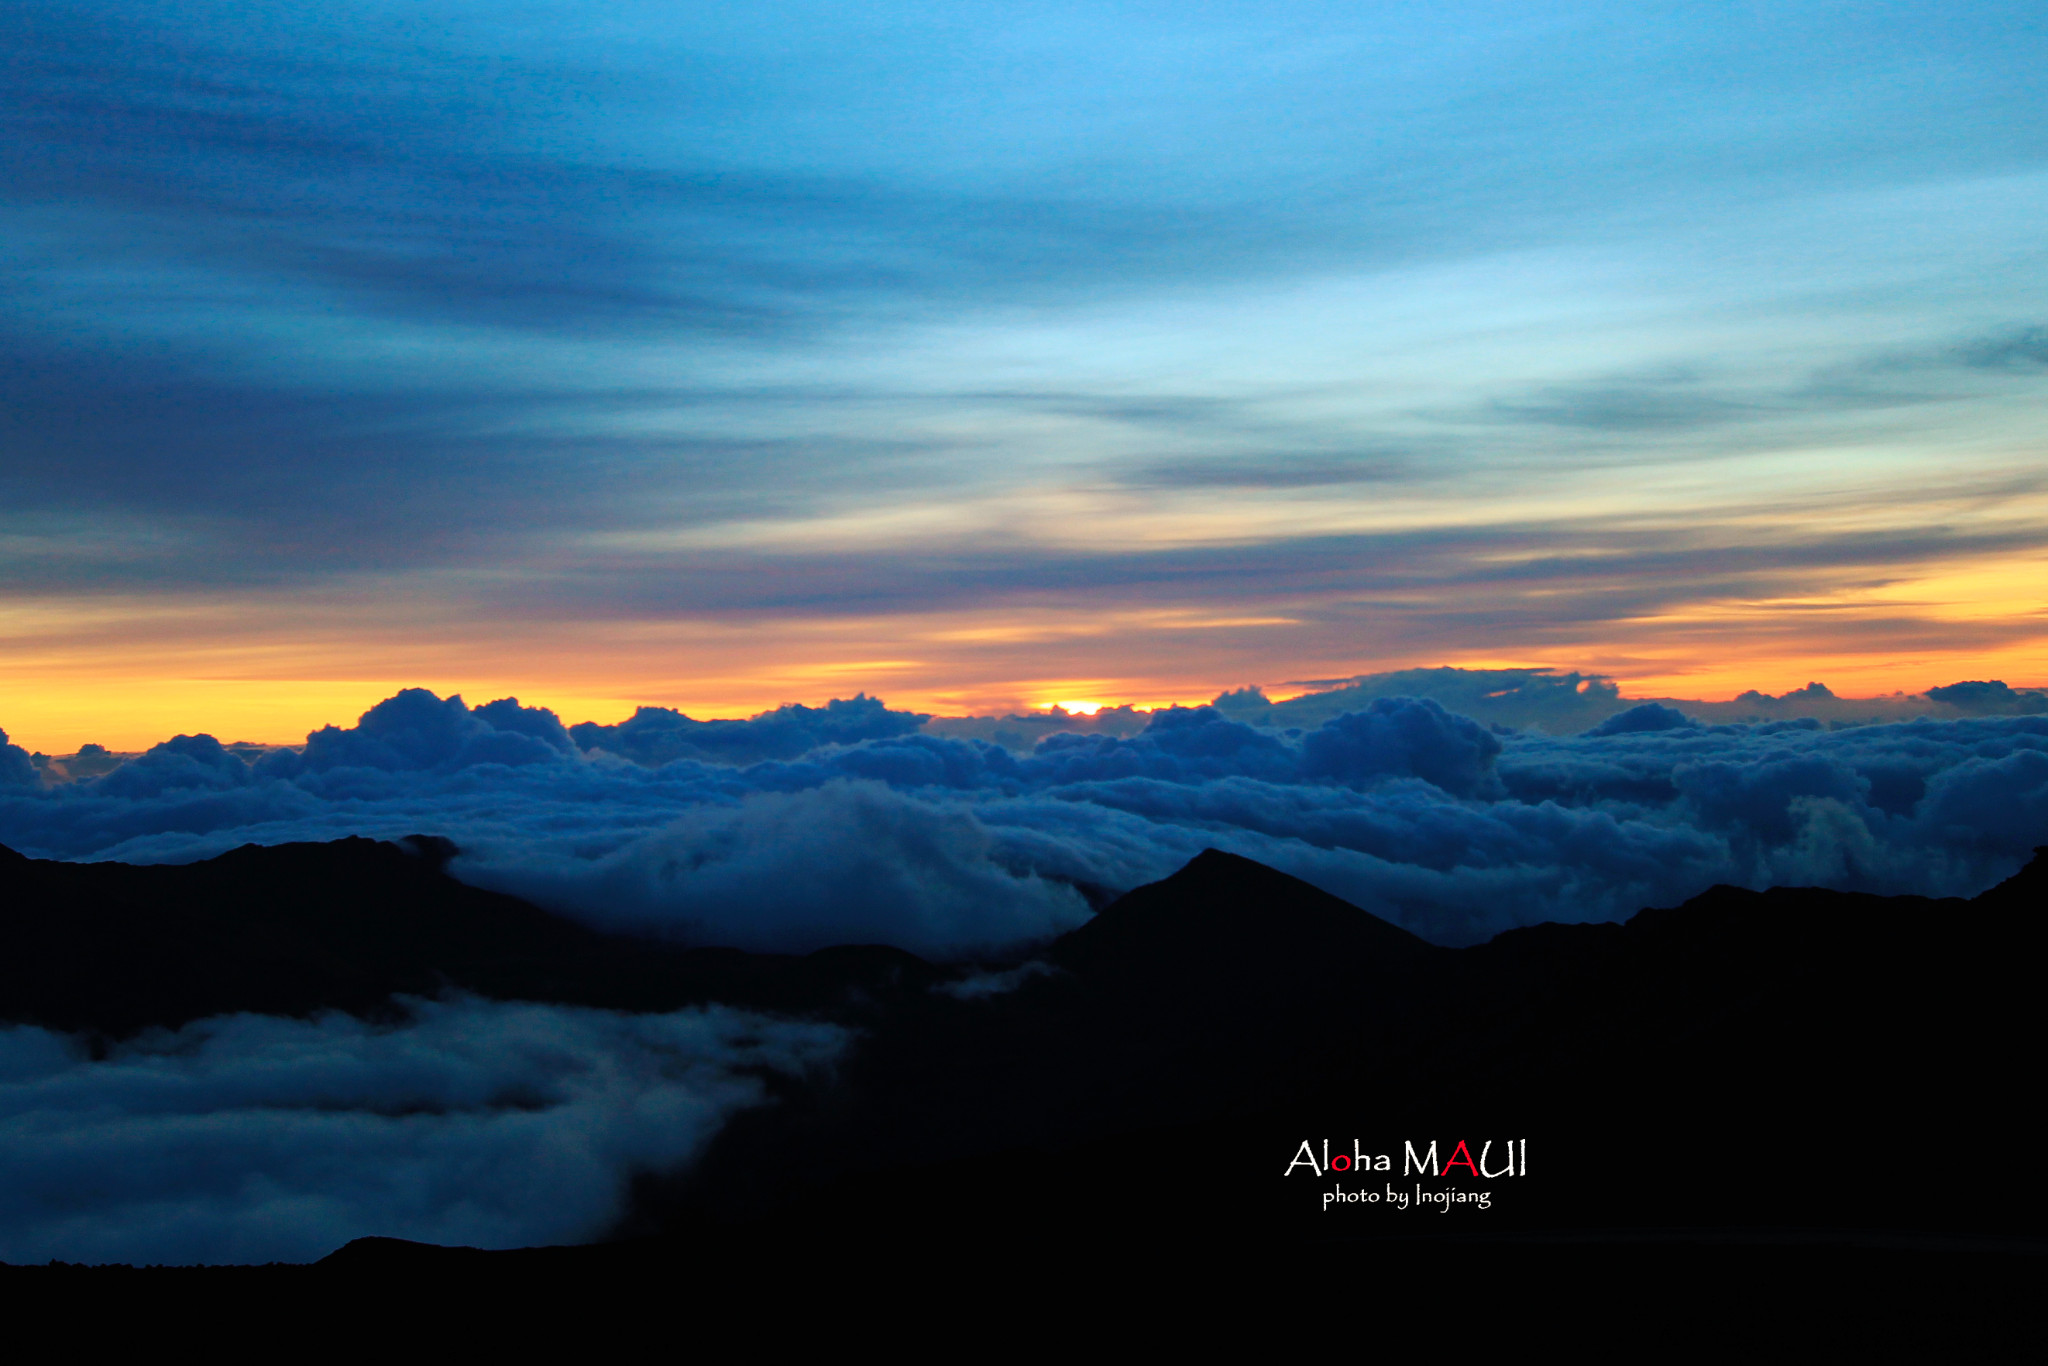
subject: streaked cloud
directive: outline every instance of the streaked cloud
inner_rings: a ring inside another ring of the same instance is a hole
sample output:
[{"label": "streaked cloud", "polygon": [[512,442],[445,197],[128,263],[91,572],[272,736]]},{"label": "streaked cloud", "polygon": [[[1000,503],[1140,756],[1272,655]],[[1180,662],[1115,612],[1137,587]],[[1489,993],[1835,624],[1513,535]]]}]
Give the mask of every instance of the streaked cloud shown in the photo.
[{"label": "streaked cloud", "polygon": [[[0,710],[19,733],[60,745],[56,713],[118,677],[248,706],[243,680],[364,701],[408,682],[751,708],[878,682],[833,673],[839,661],[881,661],[921,699],[1035,695],[1059,678],[1191,699],[1229,683],[1479,657],[1617,668],[1628,679],[1725,676],[1738,650],[1766,687],[1811,670],[1801,647],[1871,678],[1988,649],[2028,680],[2048,668],[2040,599],[2010,589],[2048,522],[2022,485],[2041,464],[2044,160],[2040,28],[2025,5],[1894,6],[1877,18],[1804,3],[1737,19],[1695,7],[1582,4],[1521,16],[1490,7],[1052,4],[1009,15],[786,3],[746,11],[345,5],[291,13],[240,3],[30,3],[9,9],[0,167],[6,322],[0,329],[0,556],[24,654],[0,667]],[[1167,604],[1186,621],[1261,624],[1124,630]],[[1037,638],[1028,672],[1003,641]]]}]

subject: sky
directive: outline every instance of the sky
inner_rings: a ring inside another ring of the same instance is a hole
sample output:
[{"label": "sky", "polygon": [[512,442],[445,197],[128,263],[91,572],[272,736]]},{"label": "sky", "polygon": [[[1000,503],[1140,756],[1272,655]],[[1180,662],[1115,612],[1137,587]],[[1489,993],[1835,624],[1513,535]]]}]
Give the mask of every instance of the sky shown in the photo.
[{"label": "sky", "polygon": [[2037,4],[860,4],[15,2],[0,17],[0,726],[30,749],[141,748],[177,731],[286,742],[413,685],[614,722],[642,702],[723,716],[865,692],[948,714],[1088,699],[1148,705],[1414,665],[1555,666],[1609,674],[1632,696],[1721,697],[1824,680],[1847,696],[1981,678],[2048,683],[2048,88],[2048,21]]}]

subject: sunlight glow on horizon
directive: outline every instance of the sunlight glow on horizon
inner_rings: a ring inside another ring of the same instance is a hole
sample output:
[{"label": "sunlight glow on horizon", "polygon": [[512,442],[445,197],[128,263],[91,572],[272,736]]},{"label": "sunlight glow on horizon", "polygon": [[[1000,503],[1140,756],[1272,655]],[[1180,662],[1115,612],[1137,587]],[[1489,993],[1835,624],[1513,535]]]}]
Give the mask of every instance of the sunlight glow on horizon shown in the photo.
[{"label": "sunlight glow on horizon", "polygon": [[[1203,680],[1130,680],[1137,686],[1101,688],[1089,700],[1034,701],[1012,684],[965,689],[922,678],[901,678],[902,688],[856,673],[749,685],[737,675],[710,689],[661,682],[632,660],[643,687],[592,688],[575,678],[424,668],[379,679],[169,678],[151,671],[123,678],[109,670],[42,691],[0,674],[0,723],[14,744],[53,755],[70,754],[89,741],[119,752],[140,751],[179,734],[211,734],[220,740],[295,745],[323,725],[352,726],[365,710],[405,687],[426,687],[441,696],[461,695],[471,707],[506,696],[554,710],[564,722],[623,722],[639,706],[667,706],[699,719],[752,716],[795,701],[812,706],[864,692],[896,708],[942,716],[1043,714],[1054,705],[1080,717],[1130,704],[1138,712],[1203,704],[1223,692],[1255,683],[1275,703],[1312,691],[1247,674],[1214,674]],[[2001,678],[2015,688],[2048,687],[2048,652],[2036,647],[1968,653],[1934,650],[1879,660],[1839,653],[1741,661],[1714,668],[1646,654],[1598,651],[1349,661],[1357,667],[1288,671],[1298,676],[1344,677],[1429,667],[1540,668],[1610,677],[1625,697],[1725,702],[1750,689],[1776,695],[1819,681],[1845,700],[1922,693],[1929,687],[1971,679]]]},{"label": "sunlight glow on horizon", "polygon": [[581,7],[536,0],[513,23],[470,5],[275,7],[251,30],[242,0],[27,2],[14,72],[29,119],[0,148],[0,248],[15,295],[0,341],[0,728],[42,752],[143,747],[182,732],[287,744],[412,685],[611,723],[648,704],[715,718],[862,694],[947,717],[1157,705],[1478,658],[1612,677],[1627,695],[1711,701],[1823,682],[1842,696],[1879,696],[1974,678],[2048,682],[2048,169],[2044,31],[2025,5],[1901,3],[1874,14],[1800,0],[1731,18],[1707,6],[1574,0],[1527,21],[1496,6],[1056,6],[1001,12],[908,5],[626,8],[594,27]]}]

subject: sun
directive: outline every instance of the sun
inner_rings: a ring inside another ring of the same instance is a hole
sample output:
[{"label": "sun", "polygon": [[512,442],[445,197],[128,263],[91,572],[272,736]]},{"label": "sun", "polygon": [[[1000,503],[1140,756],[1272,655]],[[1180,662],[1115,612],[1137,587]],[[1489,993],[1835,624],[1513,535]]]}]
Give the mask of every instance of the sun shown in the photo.
[{"label": "sun", "polygon": [[1072,715],[1092,716],[1101,710],[1105,704],[1097,701],[1061,701],[1050,704]]}]

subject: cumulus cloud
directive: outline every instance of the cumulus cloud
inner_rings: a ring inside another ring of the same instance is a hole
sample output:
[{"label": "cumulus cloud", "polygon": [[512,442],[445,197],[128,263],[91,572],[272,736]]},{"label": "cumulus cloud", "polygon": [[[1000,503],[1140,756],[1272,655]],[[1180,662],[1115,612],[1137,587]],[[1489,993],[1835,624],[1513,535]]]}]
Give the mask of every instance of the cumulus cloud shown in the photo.
[{"label": "cumulus cloud", "polygon": [[696,807],[665,828],[598,860],[563,858],[480,864],[466,876],[575,913],[606,928],[765,951],[802,952],[839,943],[884,942],[931,957],[954,957],[1054,936],[1087,920],[1087,903],[1072,887],[995,863],[995,841],[970,808],[925,802],[875,782],[834,779],[816,788],[790,793],[752,793],[736,806]]},{"label": "cumulus cloud", "polygon": [[156,798],[173,791],[207,792],[247,787],[252,780],[252,770],[240,756],[226,749],[213,737],[179,735],[150,749],[141,756],[120,766],[100,780],[97,790],[106,795],[130,799]]},{"label": "cumulus cloud", "polygon": [[1041,784],[1146,776],[1178,781],[1243,775],[1288,780],[1300,770],[1300,754],[1292,747],[1271,733],[1226,718],[1213,708],[1174,708],[1158,713],[1142,733],[1129,739],[1106,735],[1055,734],[1038,743],[1028,767]]},{"label": "cumulus cloud", "polygon": [[1971,758],[1929,777],[1919,821],[1934,840],[1953,847],[1999,851],[2048,839],[2048,744],[1998,755]]},{"label": "cumulus cloud", "polygon": [[749,719],[696,720],[670,708],[641,707],[625,722],[608,727],[585,721],[570,729],[575,743],[586,750],[602,750],[655,766],[683,758],[730,763],[797,758],[825,744],[848,744],[909,734],[929,718],[921,714],[890,711],[881,701],[862,694],[853,699],[834,699],[821,709],[793,703]]},{"label": "cumulus cloud", "polygon": [[2002,680],[1970,680],[1928,689],[1925,696],[1945,705],[1976,714],[2022,714],[2048,712],[2048,691],[2037,689],[2014,689]]},{"label": "cumulus cloud", "polygon": [[310,735],[302,753],[279,751],[265,758],[262,770],[280,777],[326,773],[339,769],[367,769],[386,772],[459,769],[487,763],[511,766],[552,761],[575,752],[567,732],[551,710],[521,708],[515,699],[502,699],[472,711],[456,695],[444,700],[423,689],[406,689],[365,712],[356,727],[346,730],[330,725]]},{"label": "cumulus cloud", "polygon": [[1744,828],[1769,843],[1783,843],[1794,835],[1793,803],[1796,799],[1832,798],[1852,809],[1864,804],[1870,784],[1836,756],[1801,752],[1745,764],[1718,760],[1678,765],[1674,770],[1674,782],[1707,828]]},{"label": "cumulus cloud", "polygon": [[0,786],[32,786],[39,780],[32,759],[27,751],[10,743],[5,730],[0,730]]},{"label": "cumulus cloud", "polygon": [[1596,737],[1684,728],[1697,724],[1676,708],[1653,702],[1638,705],[1611,716],[1586,732],[1590,736]]},{"label": "cumulus cloud", "polygon": [[0,1028],[0,1259],[183,1264],[314,1260],[352,1238],[371,1234],[497,1249],[590,1238],[618,1216],[631,1177],[687,1162],[735,1109],[763,1101],[762,1070],[798,1072],[829,1064],[846,1040],[835,1026],[777,1020],[716,1008],[652,1015],[469,1000],[412,1002],[409,1022],[377,1025],[335,1013],[308,1021],[249,1015],[217,1017],[131,1039],[94,1062],[77,1040],[35,1027]]},{"label": "cumulus cloud", "polygon": [[1501,742],[1473,721],[1451,714],[1431,699],[1379,698],[1362,711],[1337,717],[1303,737],[1301,770],[1305,776],[1357,781],[1392,775],[1412,775],[1456,796],[1472,796],[1493,789],[1493,764],[1500,751]]},{"label": "cumulus cloud", "polygon": [[1304,680],[1300,685],[1315,689],[1279,703],[1271,703],[1258,688],[1248,688],[1220,695],[1215,703],[1231,715],[1269,725],[1313,727],[1344,714],[1363,710],[1378,698],[1429,698],[1459,715],[1486,722],[1519,727],[1536,726],[1555,734],[1578,731],[1623,708],[1618,686],[1610,679],[1573,672],[1559,674],[1547,669],[1470,669],[1442,667],[1413,669],[1342,679]]},{"label": "cumulus cloud", "polygon": [[[184,862],[245,843],[440,832],[464,849],[456,873],[610,928],[701,943],[798,952],[831,943],[882,942],[940,959],[1012,954],[1081,921],[1084,901],[1166,875],[1209,846],[1282,868],[1441,943],[1472,942],[1521,923],[1623,918],[1646,905],[1671,905],[1712,885],[1812,884],[1882,892],[1969,895],[2011,873],[2048,834],[2048,716],[2018,714],[1831,728],[1811,719],[1707,724],[1661,704],[1640,704],[1579,735],[1490,729],[1427,698],[1374,697],[1304,730],[1252,725],[1215,707],[1161,710],[1136,734],[1054,734],[1023,754],[983,741],[908,729],[918,719],[867,698],[727,723],[645,723],[634,733],[733,736],[660,763],[633,762],[511,699],[477,708],[413,689],[373,708],[356,728],[319,731],[304,752],[248,764],[207,737],[178,737],[99,779],[54,787],[0,786],[0,841],[39,856]],[[738,762],[767,748],[785,757]]]}]

